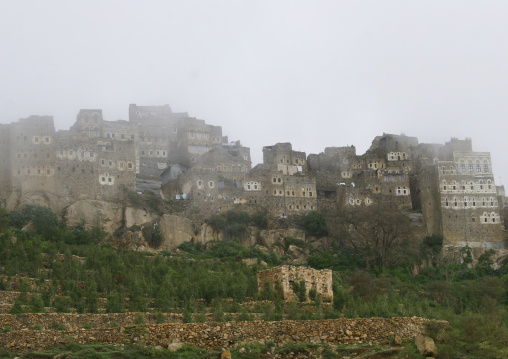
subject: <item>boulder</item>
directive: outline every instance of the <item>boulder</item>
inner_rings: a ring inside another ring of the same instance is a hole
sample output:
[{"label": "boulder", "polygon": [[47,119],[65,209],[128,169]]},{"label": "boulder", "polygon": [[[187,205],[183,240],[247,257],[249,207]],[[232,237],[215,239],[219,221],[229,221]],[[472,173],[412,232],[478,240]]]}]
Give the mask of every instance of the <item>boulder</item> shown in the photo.
[{"label": "boulder", "polygon": [[159,249],[164,250],[171,250],[176,248],[183,242],[193,241],[199,233],[199,230],[190,219],[187,218],[169,214],[162,215],[160,222],[160,228],[164,241]]},{"label": "boulder", "polygon": [[254,246],[257,242],[257,237],[258,239],[260,230],[256,227],[249,226],[248,228],[247,226],[247,231],[244,237],[239,239],[240,244],[244,245],[245,247],[250,248]]},{"label": "boulder", "polygon": [[248,266],[255,265],[258,263],[258,259],[256,258],[246,258],[241,260],[243,261],[241,262],[246,263],[244,264]]},{"label": "boulder", "polygon": [[51,208],[52,211],[58,214],[65,208],[73,203],[75,199],[71,197],[60,196],[49,192],[29,192],[22,195],[17,191],[13,191],[9,197],[6,203],[6,207],[10,210],[20,209],[26,204],[36,204],[47,207]]},{"label": "boulder", "polygon": [[167,349],[173,352],[179,350],[183,345],[184,344],[176,340],[173,340],[173,342],[169,343],[167,347]]},{"label": "boulder", "polygon": [[427,357],[435,357],[437,354],[437,348],[435,344],[433,339],[427,336],[419,335],[415,337],[415,343],[420,354]]},{"label": "boulder", "polygon": [[275,230],[261,230],[259,233],[259,239],[262,245],[266,247],[270,247],[279,240],[280,240],[281,237],[279,232]]},{"label": "boulder", "polygon": [[291,255],[292,261],[290,261],[294,264],[306,264],[307,260],[307,256],[308,257],[310,253],[309,249],[303,249],[298,247],[294,245],[290,245],[288,248],[287,253],[290,257]]},{"label": "boulder", "polygon": [[223,232],[221,231],[215,231],[212,226],[209,225],[205,223],[201,225],[200,235],[199,235],[198,239],[201,243],[205,244],[212,241],[221,242],[223,241]]},{"label": "boulder", "polygon": [[396,335],[394,339],[394,344],[398,346],[402,345],[402,339],[400,335]]},{"label": "boulder", "polygon": [[306,237],[305,231],[297,229],[291,228],[290,228],[286,230],[286,234],[285,236],[303,240],[305,241]]},{"label": "boulder", "polygon": [[68,226],[72,227],[80,224],[84,220],[87,228],[96,227],[100,228],[109,234],[113,234],[122,224],[123,210],[119,205],[107,202],[96,200],[79,200],[65,209],[64,218]]},{"label": "boulder", "polygon": [[145,210],[131,207],[127,207],[125,210],[125,227],[128,228],[132,227],[134,225],[142,225],[142,224],[154,221],[158,216]]}]

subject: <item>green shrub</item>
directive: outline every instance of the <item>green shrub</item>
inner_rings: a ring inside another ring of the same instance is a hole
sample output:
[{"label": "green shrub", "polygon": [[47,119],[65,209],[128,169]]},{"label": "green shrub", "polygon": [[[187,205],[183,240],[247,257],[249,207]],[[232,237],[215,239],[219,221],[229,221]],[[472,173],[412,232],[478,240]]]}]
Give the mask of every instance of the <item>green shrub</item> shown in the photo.
[{"label": "green shrub", "polygon": [[227,219],[230,224],[235,223],[241,224],[248,225],[250,221],[250,217],[248,213],[243,211],[233,210],[229,210],[226,214]]},{"label": "green shrub", "polygon": [[109,313],[121,313],[125,311],[125,300],[123,292],[120,292],[116,290],[113,290],[107,297],[106,308],[106,312]]},{"label": "green shrub", "polygon": [[307,294],[305,280],[299,280],[301,281],[294,280],[296,281],[290,282],[293,291],[297,297],[300,302],[305,302],[307,299]]},{"label": "green shrub", "polygon": [[67,327],[62,323],[58,322],[54,322],[51,324],[51,328],[55,330],[62,331],[66,331],[67,329]]},{"label": "green shrub", "polygon": [[329,231],[327,224],[326,217],[321,213],[316,211],[312,211],[303,216],[303,226],[306,233],[312,236],[318,237],[319,238],[328,235]]},{"label": "green shrub", "polygon": [[333,268],[339,266],[340,262],[338,258],[336,258],[333,254],[328,251],[309,256],[307,260],[307,264],[312,267],[316,269],[324,269]]},{"label": "green shrub", "polygon": [[237,257],[241,257],[242,253],[246,251],[246,248],[239,243],[235,241],[230,241],[226,242],[218,242],[208,250],[209,254],[217,258],[233,257],[233,256]]},{"label": "green shrub", "polygon": [[213,215],[207,222],[215,231],[219,232],[223,230],[226,228],[228,220],[223,216],[221,215]]},{"label": "green shrub", "polygon": [[212,315],[213,321],[217,322],[221,322],[225,321],[224,316],[224,311],[222,303],[222,301],[218,299],[214,299],[212,303]]},{"label": "green shrub", "polygon": [[133,323],[136,325],[143,325],[147,322],[145,322],[145,317],[143,313],[136,313],[134,318]]},{"label": "green shrub", "polygon": [[18,300],[16,300],[13,305],[9,311],[9,314],[16,315],[22,314],[25,313],[24,309],[23,309],[20,301]]},{"label": "green shrub", "polygon": [[183,309],[182,314],[182,322],[185,323],[190,323],[193,321],[192,312],[187,306]]},{"label": "green shrub", "polygon": [[317,297],[317,292],[315,288],[311,288],[309,291],[308,296],[311,301],[316,301]]},{"label": "green shrub", "polygon": [[262,229],[266,229],[268,226],[268,217],[266,213],[264,212],[257,212],[259,213],[255,213],[252,217],[252,221],[258,228]]},{"label": "green shrub", "polygon": [[247,225],[239,223],[234,223],[229,226],[228,225],[227,232],[226,232],[229,238],[234,239],[240,239],[244,237],[247,231]]},{"label": "green shrub", "polygon": [[57,313],[68,313],[70,310],[70,305],[71,303],[70,298],[61,296],[56,296],[53,301],[52,305]]},{"label": "green shrub", "polygon": [[199,312],[194,315],[194,322],[197,323],[203,323],[207,321],[207,317],[206,313],[202,312]]},{"label": "green shrub", "polygon": [[238,321],[251,321],[253,320],[253,316],[246,310],[248,309],[243,308],[236,318],[235,320]]},{"label": "green shrub", "polygon": [[41,296],[37,295],[32,295],[30,299],[30,312],[35,313],[44,313],[45,311],[44,302]]},{"label": "green shrub", "polygon": [[155,319],[156,324],[162,324],[166,322],[166,317],[163,312],[157,311]]},{"label": "green shrub", "polygon": [[161,209],[160,208],[162,201],[160,197],[156,196],[153,192],[149,191],[148,190],[145,194],[146,204],[148,208],[156,212],[157,212]]},{"label": "green shrub", "polygon": [[187,253],[194,254],[198,253],[201,250],[194,243],[189,241],[190,242],[184,242],[180,244],[177,248],[181,251],[183,251]]},{"label": "green shrub", "polygon": [[31,330],[35,330],[39,331],[42,330],[42,326],[38,324],[36,325],[35,325],[30,328]]}]

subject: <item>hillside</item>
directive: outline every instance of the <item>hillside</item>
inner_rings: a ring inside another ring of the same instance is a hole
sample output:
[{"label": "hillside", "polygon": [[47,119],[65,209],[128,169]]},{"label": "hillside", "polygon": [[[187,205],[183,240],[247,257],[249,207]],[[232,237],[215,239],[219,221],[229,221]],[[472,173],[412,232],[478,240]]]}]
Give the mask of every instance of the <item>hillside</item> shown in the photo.
[{"label": "hillside", "polygon": [[[354,330],[356,324],[333,324],[344,331],[336,338],[295,335],[291,340],[299,347],[290,346],[287,338],[279,342],[277,337],[261,340],[253,334],[240,335],[238,324],[249,333],[246,327],[291,325],[280,334],[303,325],[325,326],[330,321],[350,318],[388,318],[403,323],[408,317],[448,320],[450,327],[439,322],[423,322],[410,328],[419,328],[437,342],[438,358],[500,358],[507,355],[508,261],[501,262],[494,270],[491,251],[476,259],[477,264],[472,268],[472,250],[462,250],[461,262],[446,262],[439,238],[429,237],[397,261],[385,260],[375,253],[356,252],[352,246],[326,246],[316,238],[326,233],[317,230],[329,229],[326,217],[307,217],[302,220],[302,232],[315,230],[314,235],[298,240],[287,236],[276,246],[281,248],[280,256],[266,247],[245,247],[236,240],[247,233],[233,229],[243,222],[239,218],[225,217],[216,221],[229,230],[228,241],[210,242],[206,245],[184,241],[175,251],[142,252],[111,246],[107,235],[99,229],[87,229],[84,226],[68,227],[47,208],[30,205],[21,212],[2,210],[0,247],[1,333],[0,342],[17,350],[4,350],[2,356],[13,357],[21,348],[15,344],[28,338],[40,338],[40,346],[48,335],[68,342],[73,336],[103,338],[105,331],[112,334],[118,331],[143,354],[142,343],[158,346],[142,334],[184,328],[185,322],[229,328],[237,332],[226,337],[238,337],[221,343],[219,347],[209,346],[200,355],[216,356],[213,351],[230,349],[238,359],[279,353],[281,358],[297,355],[299,349],[304,357],[355,357],[355,350],[358,355],[388,352],[385,357],[420,357],[413,341],[416,332],[405,336],[400,323],[382,334],[380,331],[371,334],[373,324]],[[294,260],[287,252],[291,246],[308,253],[299,259],[315,269],[332,268],[333,301],[325,302],[316,292],[304,287],[302,295],[286,302],[276,287],[257,284],[257,271]],[[81,341],[84,344],[60,347],[63,350],[78,352],[90,341]],[[32,339],[23,351],[37,349],[38,339]],[[168,355],[165,348],[159,348],[159,355]],[[402,337],[402,346],[391,347]],[[171,352],[185,357],[185,351]],[[220,330],[220,338],[224,338],[225,329]],[[188,329],[191,333],[204,330]],[[199,346],[198,342],[184,341]],[[319,329],[319,333],[331,331]]]}]

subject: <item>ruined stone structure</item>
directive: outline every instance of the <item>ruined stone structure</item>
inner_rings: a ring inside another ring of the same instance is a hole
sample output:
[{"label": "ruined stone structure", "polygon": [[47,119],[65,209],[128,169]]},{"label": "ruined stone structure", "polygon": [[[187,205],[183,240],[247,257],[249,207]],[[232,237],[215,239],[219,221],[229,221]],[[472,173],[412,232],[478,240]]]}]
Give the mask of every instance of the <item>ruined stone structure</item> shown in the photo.
[{"label": "ruined stone structure", "polygon": [[441,234],[449,245],[495,248],[502,247],[506,233],[503,226],[505,197],[495,185],[489,153],[473,151],[471,140],[452,140],[445,144],[419,144],[417,138],[403,135],[384,134],[375,138],[366,154],[358,155],[354,146],[328,147],[321,154],[308,154],[293,150],[291,143],[280,143],[263,147],[263,162],[252,168],[250,149],[237,141],[230,142],[220,126],[210,125],[185,113],[174,113],[169,106],[140,106],[130,104],[128,120],[106,121],[100,109],[84,109],[79,111],[75,123],[69,130],[55,131],[52,116],[32,116],[10,124],[0,125],[0,203],[14,209],[33,193],[57,196],[63,204],[55,208],[59,210],[80,199],[115,201],[123,199],[128,191],[151,191],[166,198],[185,202],[189,214],[202,221],[211,216],[232,209],[240,209],[250,213],[265,212],[272,218],[285,218],[315,210],[332,212],[338,209],[368,206],[378,204],[407,211],[421,211],[427,234]]},{"label": "ruined stone structure", "polygon": [[306,290],[308,295],[310,290],[312,289],[326,301],[333,301],[332,280],[332,271],[327,269],[319,270],[307,267],[299,267],[286,265],[282,265],[258,272],[258,290],[261,291],[265,283],[269,283],[275,289],[275,283],[280,283],[284,300],[289,301],[296,296],[293,288],[293,284],[304,280]]}]

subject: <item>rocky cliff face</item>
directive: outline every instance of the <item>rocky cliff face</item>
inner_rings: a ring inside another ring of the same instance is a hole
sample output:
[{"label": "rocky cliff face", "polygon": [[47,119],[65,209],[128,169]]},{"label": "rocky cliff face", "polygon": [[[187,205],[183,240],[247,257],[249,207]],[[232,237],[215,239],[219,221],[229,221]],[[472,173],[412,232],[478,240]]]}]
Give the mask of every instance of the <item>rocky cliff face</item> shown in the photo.
[{"label": "rocky cliff face", "polygon": [[[205,245],[212,242],[220,242],[224,240],[224,235],[222,231],[217,231],[207,223],[198,223],[194,220],[181,215],[168,213],[161,214],[147,208],[137,208],[129,206],[120,202],[116,203],[93,199],[77,199],[58,196],[46,193],[33,193],[28,196],[21,197],[14,192],[8,205],[10,209],[21,209],[25,204],[33,203],[48,207],[61,216],[70,227],[85,224],[86,228],[99,227],[110,236],[112,242],[116,245],[136,250],[149,251],[175,250],[178,246],[185,242],[199,243]],[[309,251],[291,245],[287,246],[282,245],[284,237],[290,237],[303,241],[309,241],[304,231],[292,228],[267,230],[254,227],[248,227],[246,233],[239,241],[244,247],[256,247],[266,252],[273,250],[278,257],[286,255],[296,264],[305,262]],[[145,229],[150,226],[156,228],[161,241],[155,245],[147,237]]]},{"label": "rocky cliff face", "polygon": [[78,225],[84,220],[88,228],[89,227],[99,227],[109,234],[113,233],[122,225],[124,216],[122,207],[116,204],[95,200],[80,200],[73,203],[64,210],[64,218],[68,226],[72,227]]}]

